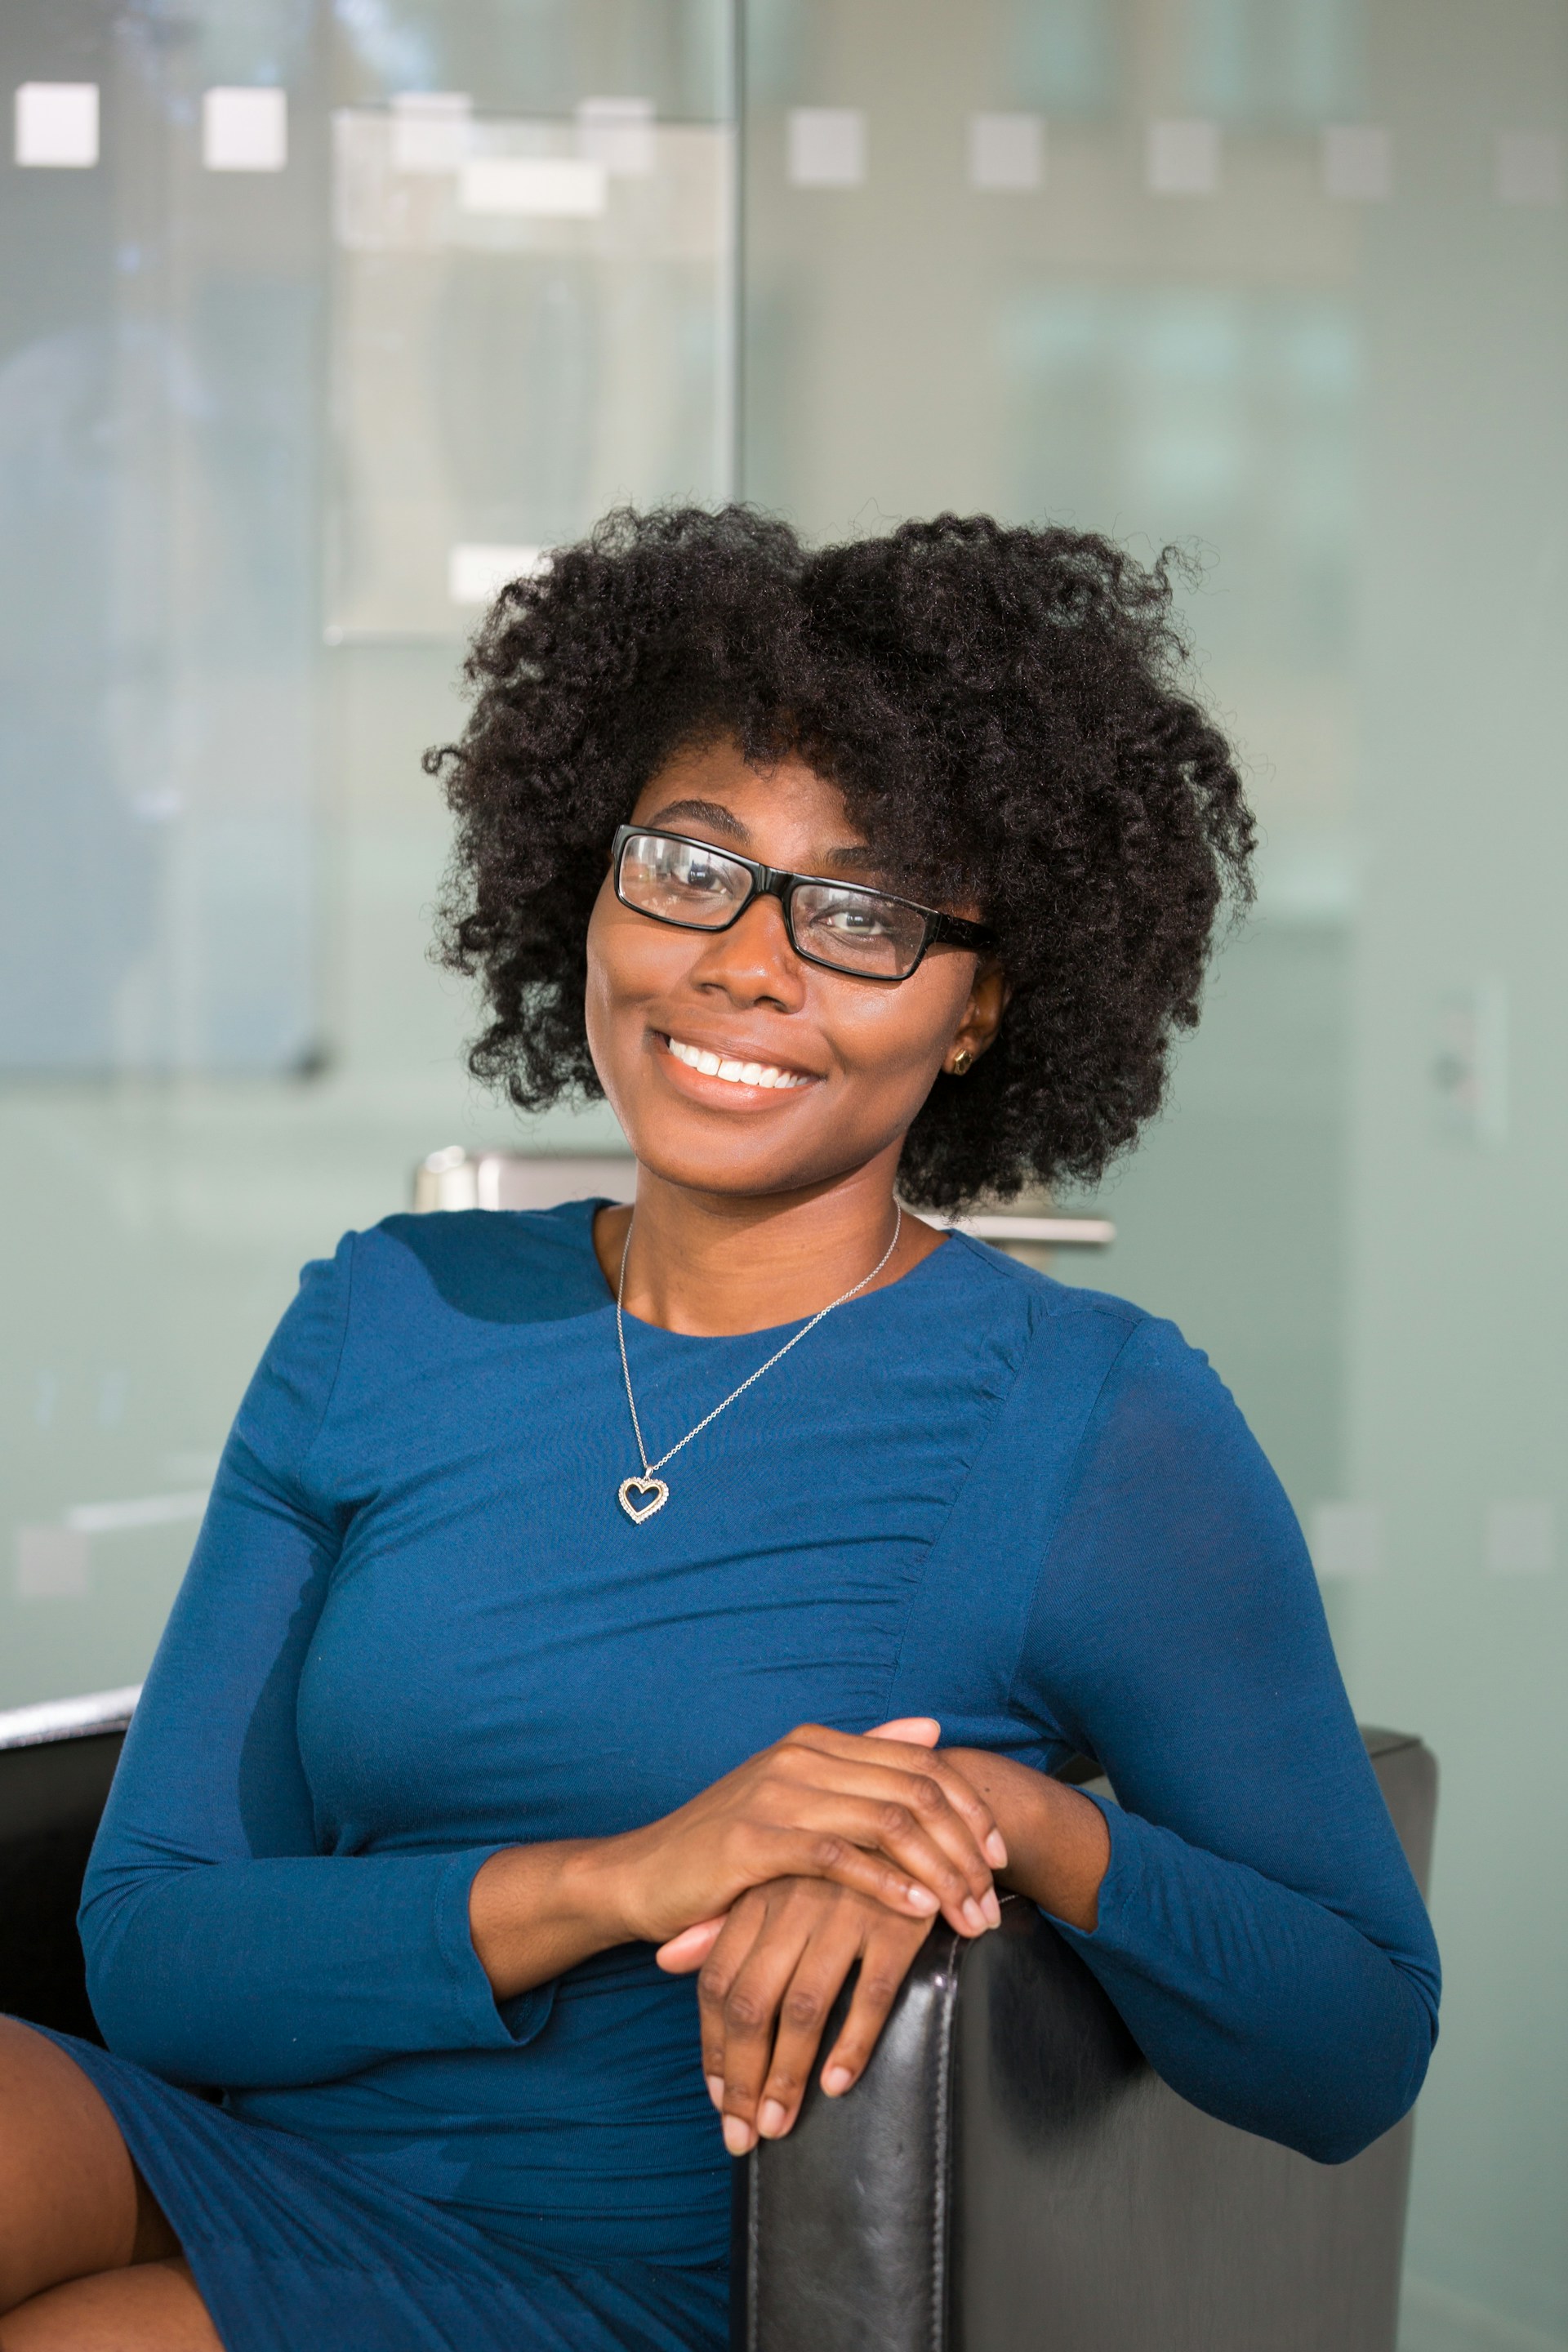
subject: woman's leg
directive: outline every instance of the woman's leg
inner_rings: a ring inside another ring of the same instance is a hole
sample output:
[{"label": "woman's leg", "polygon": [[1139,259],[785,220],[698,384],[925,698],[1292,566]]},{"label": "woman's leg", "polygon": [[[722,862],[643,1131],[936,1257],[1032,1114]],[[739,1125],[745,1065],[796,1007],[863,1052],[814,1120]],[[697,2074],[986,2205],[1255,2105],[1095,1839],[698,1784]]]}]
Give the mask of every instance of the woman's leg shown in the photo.
[{"label": "woman's leg", "polygon": [[177,2258],[140,2262],[135,2266],[97,2273],[47,2291],[0,2317],[0,2352],[223,2352],[222,2345],[184,2262]]},{"label": "woman's leg", "polygon": [[[104,2327],[116,2325],[109,2306],[116,2294],[127,2296],[126,2319],[138,2301],[149,2308],[161,2297],[165,2314],[194,2311],[207,2333],[146,2335],[148,2346],[216,2347],[219,2342],[181,2259],[177,2239],[138,2174],[108,2106],[88,2077],[57,2044],[16,2021],[0,2018],[0,2352],[52,2352],[55,2347],[85,2352],[100,2339],[86,2330],[91,2314],[82,2306],[83,2329],[70,2335],[67,2300],[90,2292]],[[122,2326],[113,2341],[124,2352],[143,2341]],[[47,2306],[58,2304],[68,2333],[58,2333]]]}]

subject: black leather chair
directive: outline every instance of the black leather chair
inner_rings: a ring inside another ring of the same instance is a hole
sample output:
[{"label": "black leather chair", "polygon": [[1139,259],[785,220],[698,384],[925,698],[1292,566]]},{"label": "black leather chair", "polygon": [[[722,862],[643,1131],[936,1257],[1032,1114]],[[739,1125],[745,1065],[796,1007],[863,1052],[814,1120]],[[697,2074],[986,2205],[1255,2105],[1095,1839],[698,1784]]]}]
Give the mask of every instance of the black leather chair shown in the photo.
[{"label": "black leather chair", "polygon": [[[83,1873],[121,1747],[129,1712],[112,1707],[94,1710],[86,1724],[39,1726],[0,1730],[0,2011],[96,2041],[100,2039],[86,1993],[84,1963],[75,1917]],[[26,1715],[47,1713],[28,1709],[9,1719],[14,1726]]]},{"label": "black leather chair", "polygon": [[[1394,2352],[1411,2141],[1410,2117],[1347,2165],[1327,2168],[1199,2113],[1154,2076],[1087,1968],[1027,1905],[1009,1897],[1001,1931],[969,1943],[939,1924],[903,1989],[862,2084],[839,2102],[809,2094],[794,2132],[737,2165],[732,2318],[734,2352]],[[1435,1815],[1436,1762],[1418,1739],[1374,1729],[1364,1735],[1386,1802],[1425,1892]],[[1103,1789],[1088,1764],[1070,1776]]]},{"label": "black leather chair", "polygon": [[[732,2338],[737,2352],[1393,2352],[1411,2139],[1409,2119],[1347,2166],[1328,2168],[1201,2115],[1155,2078],[1086,1968],[1026,1904],[1007,1898],[1001,1931],[969,1944],[938,1925],[905,1986],[863,2082],[843,2101],[809,2095],[795,2132],[736,2166]],[[0,2011],[96,2039],[73,1919],[80,1878],[123,1732],[101,1723],[0,1744]],[[1425,1888],[1435,1811],[1436,1767],[1418,1739],[1370,1730],[1366,1741],[1394,1822]]]}]

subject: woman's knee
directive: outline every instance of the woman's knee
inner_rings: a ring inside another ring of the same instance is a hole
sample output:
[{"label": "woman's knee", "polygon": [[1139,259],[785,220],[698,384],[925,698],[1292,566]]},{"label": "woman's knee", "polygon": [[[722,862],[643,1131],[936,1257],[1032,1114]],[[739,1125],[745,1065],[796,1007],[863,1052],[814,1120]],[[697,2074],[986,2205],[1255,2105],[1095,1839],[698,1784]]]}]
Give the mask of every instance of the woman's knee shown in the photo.
[{"label": "woman's knee", "polygon": [[76,2281],[41,2294],[0,2320],[0,2352],[223,2352],[220,2339],[184,2260],[152,2261],[132,2268]]},{"label": "woman's knee", "polygon": [[0,2313],[66,2281],[178,2252],[177,2242],[140,2179],[113,2116],[89,2077],[58,2045],[19,2021],[0,2017]]}]

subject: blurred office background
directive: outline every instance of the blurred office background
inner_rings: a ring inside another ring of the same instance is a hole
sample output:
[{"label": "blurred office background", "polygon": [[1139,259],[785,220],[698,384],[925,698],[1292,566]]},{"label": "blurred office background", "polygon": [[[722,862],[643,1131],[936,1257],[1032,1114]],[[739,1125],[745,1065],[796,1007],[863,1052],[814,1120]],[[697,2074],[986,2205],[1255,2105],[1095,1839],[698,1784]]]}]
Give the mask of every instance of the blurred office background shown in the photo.
[{"label": "blurred office background", "polygon": [[1564,1172],[1568,1171],[1568,800],[1562,684],[1568,602],[1568,0],[9,0],[0,35],[12,118],[0,177],[0,1405],[6,1550],[0,1558],[0,1707],[139,1680],[177,1582],[227,1420],[302,1260],[405,1202],[412,1162],[448,1142],[571,1150],[616,1139],[604,1111],[518,1126],[461,1074],[467,1002],[425,956],[447,829],[418,753],[456,729],[463,640],[495,583],[623,499],[753,497],[823,536],[950,507],[1066,520],[1197,559],[1184,607],[1210,697],[1242,742],[1265,835],[1258,910],[1224,955],[1163,1123],[1100,1194],[1120,1237],[1090,1278],[1174,1316],[1230,1381],[1302,1514],[1358,1712],[1426,1735],[1445,1768],[1434,1905],[1449,1969],[1445,2034],[1421,2113],[1405,2326],[1406,2352],[1561,2352],[1568,2343],[1568,1708],[1563,1703]]}]

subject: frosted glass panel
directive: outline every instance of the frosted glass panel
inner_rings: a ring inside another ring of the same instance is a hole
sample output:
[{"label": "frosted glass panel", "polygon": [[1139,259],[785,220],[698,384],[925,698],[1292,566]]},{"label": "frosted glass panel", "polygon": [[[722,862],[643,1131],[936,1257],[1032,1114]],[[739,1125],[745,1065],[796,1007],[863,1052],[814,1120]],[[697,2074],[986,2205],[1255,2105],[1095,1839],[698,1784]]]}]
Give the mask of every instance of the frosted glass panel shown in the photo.
[{"label": "frosted glass panel", "polygon": [[[921,12],[920,38],[890,41],[879,0],[774,0],[748,117],[745,447],[752,491],[825,536],[952,507],[1106,530],[1145,559],[1173,540],[1196,566],[1181,599],[1205,690],[1242,747],[1263,832],[1258,913],[1221,957],[1163,1118],[1096,1201],[1119,1231],[1105,1258],[1056,1268],[1173,1316],[1211,1356],[1273,1458],[1306,1526],[1351,1694],[1364,1717],[1422,1733],[1442,1761],[1433,1900],[1448,1974],[1443,2033],[1419,2116],[1402,2352],[1568,2352],[1565,1758],[1562,1684],[1568,1622],[1563,1179],[1568,1164],[1568,930],[1560,906],[1568,847],[1561,722],[1568,392],[1568,9],[1556,0],[1497,8],[1441,0],[996,0]],[[863,188],[834,199],[791,184],[792,112],[863,108],[873,166]],[[973,121],[1042,115],[1047,170],[1005,197],[973,171]]]},{"label": "frosted glass panel", "polygon": [[720,0],[257,0],[117,6],[105,0],[7,0],[0,24],[0,1707],[135,1682],[144,1670],[182,1571],[225,1430],[303,1262],[407,1202],[414,1165],[443,1144],[600,1148],[619,1139],[605,1113],[523,1125],[467,1082],[460,1057],[472,1008],[427,961],[448,822],[419,755],[461,724],[453,688],[464,639],[495,590],[618,498],[721,497],[730,489],[733,231],[731,12]]},{"label": "frosted glass panel", "polygon": [[452,595],[455,550],[548,545],[582,531],[614,501],[723,496],[730,486],[733,231],[726,7],[688,0],[657,12],[616,5],[378,8],[197,5],[170,38],[162,12],[26,0],[0,26],[14,101],[0,258],[0,1071],[259,1074],[311,1068],[333,1050],[323,832],[337,787],[333,647],[371,638],[457,640],[474,622],[473,594]]},{"label": "frosted glass panel", "polygon": [[453,551],[476,547],[541,551],[583,533],[613,504],[721,497],[730,479],[732,132],[724,125],[661,126],[601,105],[582,121],[474,119],[463,111],[341,110],[333,121],[335,257],[331,341],[332,407],[337,440],[327,632],[332,643],[363,636],[450,635],[468,626],[472,567]]},{"label": "frosted glass panel", "polygon": [[[17,170],[7,173],[0,254],[0,1067],[64,1071],[279,1070],[310,1058],[320,1030],[313,957],[319,283],[309,168],[220,184],[204,160],[199,58],[132,23],[118,46],[103,38],[100,85],[25,83],[16,97]],[[18,66],[48,53],[42,11],[7,9],[0,52]],[[91,94],[93,141],[70,152],[78,169],[25,168],[66,160],[66,133],[83,125],[82,89]]]}]

